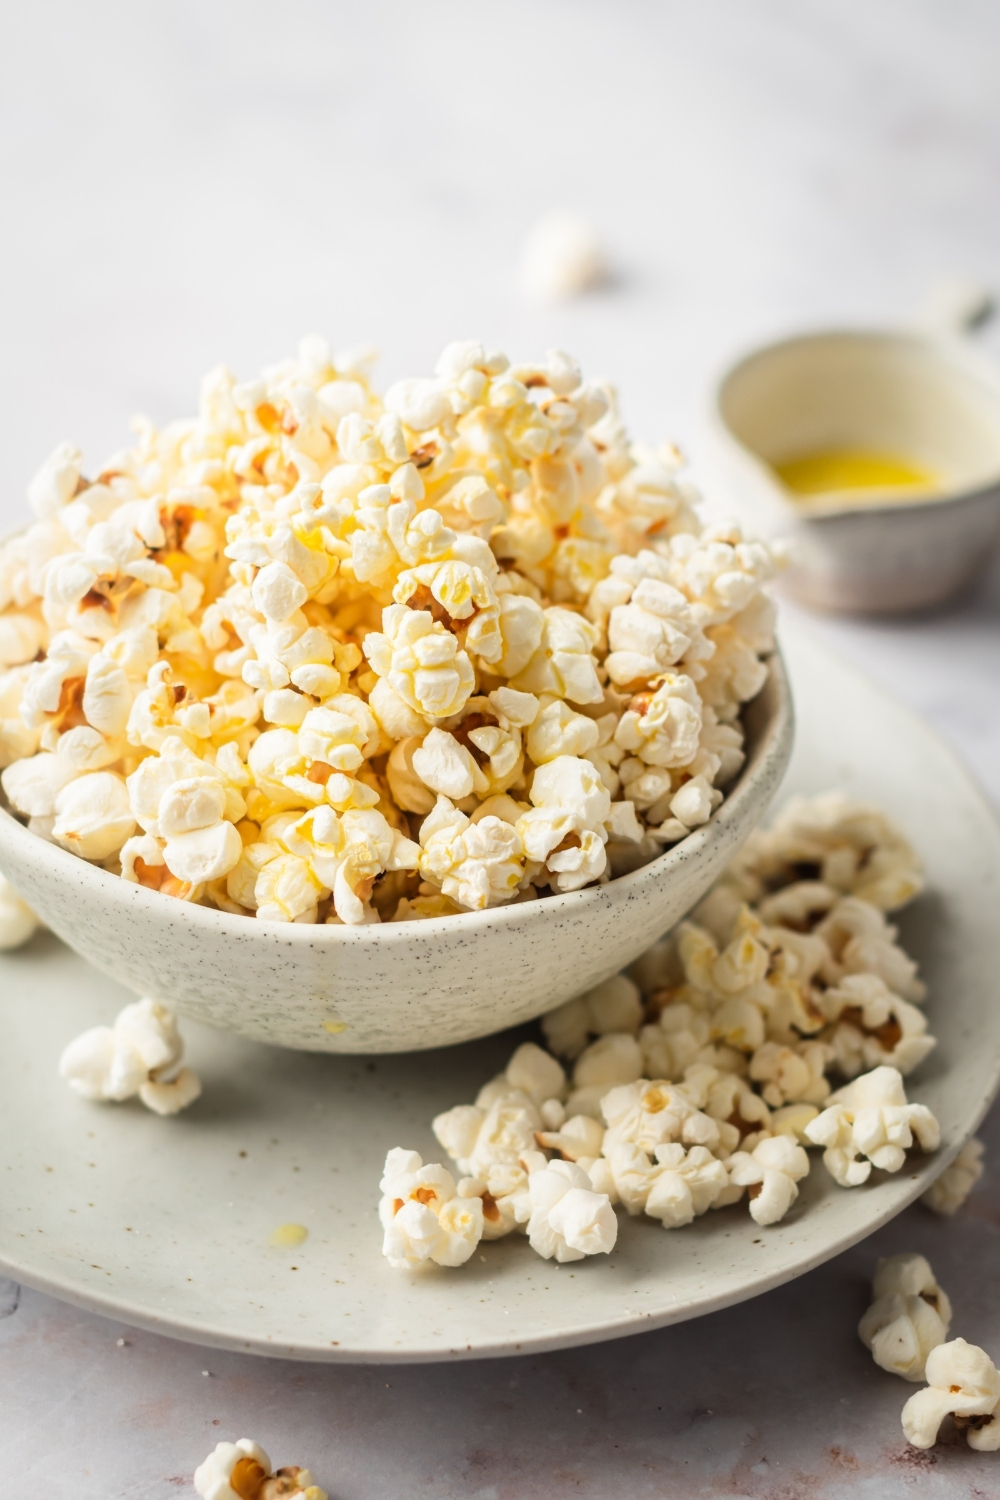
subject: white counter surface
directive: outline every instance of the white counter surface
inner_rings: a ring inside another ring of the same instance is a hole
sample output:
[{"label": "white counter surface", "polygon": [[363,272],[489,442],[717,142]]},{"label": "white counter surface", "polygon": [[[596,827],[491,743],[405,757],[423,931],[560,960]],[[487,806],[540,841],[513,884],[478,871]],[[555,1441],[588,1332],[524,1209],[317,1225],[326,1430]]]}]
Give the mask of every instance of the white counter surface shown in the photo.
[{"label": "white counter surface", "polygon": [[[804,324],[905,322],[940,275],[1000,281],[1000,100],[994,75],[1000,20],[988,0],[882,0],[878,7],[841,0],[712,0],[702,5],[562,0],[355,6],[320,0],[73,4],[49,0],[9,12],[0,64],[2,231],[0,521],[20,522],[26,481],[57,439],[70,436],[97,460],[122,443],[136,408],[162,422],[191,409],[199,373],[222,358],[247,375],[315,328],[339,344],[372,340],[385,350],[384,380],[429,369],[444,340],[471,335],[525,356],[558,344],[619,383],[632,430],[651,441],[674,436],[697,458],[709,375],[745,344]],[[905,1448],[897,1415],[910,1388],[875,1369],[853,1333],[876,1254],[903,1248],[927,1252],[955,1305],[955,1331],[1000,1355],[1000,1168],[992,1171],[958,1219],[945,1223],[918,1205],[867,1243],[787,1288],[699,1322],[594,1349],[453,1368],[325,1369],[209,1353],[120,1327],[0,1282],[0,1494],[70,1500],[163,1500],[186,1493],[193,1467],[221,1436],[254,1435],[279,1462],[307,1462],[336,1500],[630,1496],[947,1500],[1000,1494],[1000,1457],[947,1446],[923,1456]],[[785,608],[784,629],[811,628],[934,723],[1000,804],[1000,562],[960,602],[938,615],[892,623],[813,621]],[[517,291],[517,248],[534,219],[556,205],[585,213],[604,233],[619,274],[608,292],[556,308],[532,308]]]}]

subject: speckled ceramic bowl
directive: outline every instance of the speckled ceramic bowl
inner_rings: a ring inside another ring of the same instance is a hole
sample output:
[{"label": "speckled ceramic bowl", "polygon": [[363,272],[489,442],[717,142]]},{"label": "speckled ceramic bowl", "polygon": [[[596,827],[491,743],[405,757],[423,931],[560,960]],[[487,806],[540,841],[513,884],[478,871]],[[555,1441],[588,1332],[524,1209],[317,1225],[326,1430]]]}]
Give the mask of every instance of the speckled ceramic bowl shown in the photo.
[{"label": "speckled ceramic bowl", "polygon": [[259,1040],[310,1051],[388,1053],[431,1048],[484,1036],[534,1017],[622,968],[690,909],[712,884],[765,811],[784,774],[792,750],[793,714],[783,662],[775,654],[764,689],[744,711],[748,757],[741,774],[712,820],[652,863],[604,885],[498,909],[415,922],[359,927],[271,924],[181,902],[122,880],[35,836],[7,812],[0,809],[0,866],[55,934],[98,968],[138,993],[161,999],[181,1013]]}]

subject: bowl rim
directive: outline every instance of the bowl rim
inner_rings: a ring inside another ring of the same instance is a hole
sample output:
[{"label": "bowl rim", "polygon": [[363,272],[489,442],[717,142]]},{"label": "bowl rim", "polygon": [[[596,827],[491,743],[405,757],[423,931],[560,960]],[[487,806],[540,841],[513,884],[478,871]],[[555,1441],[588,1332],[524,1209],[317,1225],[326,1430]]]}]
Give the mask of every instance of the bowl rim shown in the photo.
[{"label": "bowl rim", "polygon": [[[746,710],[770,689],[774,696],[773,708],[753,748],[719,808],[705,823],[653,860],[624,875],[571,892],[484,909],[407,922],[370,923],[354,927],[343,924],[274,923],[189,902],[181,902],[190,931],[212,931],[237,938],[279,941],[298,946],[401,943],[453,934],[457,939],[488,927],[543,921],[567,914],[576,915],[609,900],[609,893],[636,894],[723,838],[772,765],[790,756],[794,731],[794,708],[787,669],[778,644],[763,657],[769,674],[757,695],[742,706]],[[0,848],[11,842],[30,860],[48,867],[49,876],[61,882],[75,877],[116,906],[157,919],[167,917],[176,910],[176,899],[128,881],[33,833],[0,803]]]},{"label": "bowl rim", "polygon": [[987,497],[1000,489],[1000,462],[993,478],[977,485],[950,489],[943,493],[912,501],[873,501],[862,506],[838,504],[802,508],[786,494],[771,465],[733,431],[722,405],[729,382],[758,359],[782,350],[809,344],[860,343],[908,345],[924,349],[946,366],[951,366],[978,380],[997,399],[997,420],[1000,427],[1000,366],[960,335],[905,326],[845,324],[808,328],[746,347],[717,371],[712,380],[708,414],[711,426],[767,479],[775,500],[800,524],[879,515],[898,514],[905,517]]}]

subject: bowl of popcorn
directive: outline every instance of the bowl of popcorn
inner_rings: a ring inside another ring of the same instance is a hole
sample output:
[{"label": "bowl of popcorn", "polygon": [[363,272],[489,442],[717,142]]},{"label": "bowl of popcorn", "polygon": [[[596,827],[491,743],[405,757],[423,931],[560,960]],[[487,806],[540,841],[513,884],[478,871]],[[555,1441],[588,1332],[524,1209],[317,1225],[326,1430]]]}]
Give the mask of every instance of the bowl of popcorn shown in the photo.
[{"label": "bowl of popcorn", "polygon": [[223,367],[204,378],[197,417],[159,429],[139,420],[136,441],[87,478],[79,451],[61,444],[28,489],[37,520],[0,550],[0,867],[58,936],[112,977],[187,1014],[264,1040],[309,1050],[380,1052],[431,1047],[480,1036],[533,1017],[627,964],[702,897],[764,813],[789,759],[793,716],[765,587],[775,568],[770,551],[729,524],[703,526],[675,449],[641,450],[627,439],[611,386],[586,382],[567,354],[520,366],[471,342],[448,345],[432,378],[402,380],[376,395],[367,352],[333,355],[323,339],[305,339],[295,357],[242,384]]}]

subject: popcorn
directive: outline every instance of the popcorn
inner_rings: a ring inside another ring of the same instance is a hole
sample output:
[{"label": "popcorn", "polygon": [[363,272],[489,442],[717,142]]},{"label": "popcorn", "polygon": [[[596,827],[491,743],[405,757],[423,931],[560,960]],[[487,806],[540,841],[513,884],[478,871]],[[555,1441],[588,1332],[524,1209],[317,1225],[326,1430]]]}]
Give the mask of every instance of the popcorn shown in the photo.
[{"label": "popcorn", "polygon": [[[677,451],[632,448],[610,387],[588,383],[567,353],[516,366],[471,340],[447,346],[431,377],[398,380],[381,399],[371,386],[369,353],[332,353],[322,339],[305,339],[294,357],[243,383],[222,367],[206,376],[196,417],[160,430],[138,423],[135,444],[88,481],[75,447],[59,447],[29,487],[38,521],[0,549],[0,769],[9,803],[34,831],[161,894],[267,920],[350,923],[447,915],[576,889],[636,868],[710,819],[743,759],[739,707],[764,681],[772,615],[760,592],[772,569],[769,554],[730,526],[700,529]],[[876,838],[878,873],[900,852],[881,826],[842,816],[825,838],[858,854],[821,914],[875,871],[865,839]],[[855,932],[830,948],[837,975],[877,971],[903,1000],[915,997],[891,980],[891,934],[883,968],[859,969],[849,953]]]},{"label": "popcorn", "polygon": [[953,1161],[922,1196],[922,1201],[935,1212],[947,1216],[953,1215],[963,1204],[984,1170],[982,1159],[985,1149],[982,1142],[975,1138],[966,1143]]},{"label": "popcorn", "polygon": [[233,1443],[222,1441],[197,1468],[194,1475],[194,1487],[203,1500],[327,1500],[326,1492],[316,1486],[310,1470],[296,1466],[285,1466],[272,1473],[271,1460],[263,1448],[255,1442],[245,1438]]},{"label": "popcorn", "polygon": [[121,777],[109,771],[100,771],[79,776],[67,783],[56,795],[53,805],[55,819],[51,830],[53,839],[65,848],[87,860],[101,861],[118,852],[135,829],[135,820],[131,812],[125,783]]},{"label": "popcorn", "polygon": [[936,1151],[940,1141],[940,1130],[936,1119],[926,1106],[907,1103],[901,1075],[895,1068],[881,1065],[830,1096],[829,1105],[806,1129],[805,1133],[811,1142],[824,1147],[824,1163],[836,1181],[843,1187],[855,1186],[867,1180],[873,1166],[889,1172],[898,1171],[904,1163],[906,1150],[912,1147],[914,1136],[923,1151]]},{"label": "popcorn", "polygon": [[731,1182],[736,1186],[748,1188],[750,1214],[759,1225],[768,1226],[781,1220],[798,1196],[797,1182],[809,1173],[809,1162],[805,1151],[786,1134],[761,1138],[751,1152],[738,1151],[728,1158],[727,1165]]},{"label": "popcorn", "polygon": [[873,973],[847,974],[838,985],[827,989],[821,1003],[825,1013],[835,1024],[828,1038],[838,1070],[850,1079],[863,1070],[885,1063],[892,1065],[905,1076],[918,1066],[936,1045],[936,1038],[927,1034],[927,1020],[916,1007],[891,992],[881,977]]},{"label": "popcorn", "polygon": [[720,1142],[720,1132],[718,1122],[700,1109],[684,1086],[641,1079],[634,1082],[612,1088],[601,1100],[601,1110],[608,1127],[605,1143],[605,1153],[618,1144],[636,1145],[649,1155],[659,1144],[681,1142],[685,1145],[703,1145],[714,1149]]},{"label": "popcorn", "polygon": [[579,888],[602,873],[606,864],[604,845],[607,839],[604,823],[610,813],[611,799],[594,766],[578,757],[562,755],[539,767],[534,776],[530,794],[534,807],[520,818],[515,826],[525,852],[530,859],[544,866],[553,887],[556,891],[567,891]]},{"label": "popcorn", "polygon": [[142,999],[123,1008],[112,1027],[96,1027],[81,1034],[63,1050],[58,1069],[74,1091],[89,1100],[122,1101],[137,1095],[148,1108],[161,1115],[176,1114],[200,1097],[202,1083],[189,1067],[179,1067],[185,1049],[172,1011],[150,999]]},{"label": "popcorn", "polygon": [[454,807],[447,797],[439,796],[434,808],[422,824],[419,863],[421,874],[466,909],[479,910],[502,903],[521,884],[525,873],[521,840],[515,827],[500,818],[489,815],[474,823]]},{"label": "popcorn", "polygon": [[28,941],[40,925],[39,920],[29,906],[25,903],[9,880],[0,873],[0,951],[18,948]]},{"label": "popcorn", "polygon": [[637,693],[630,701],[615,731],[615,742],[649,766],[684,767],[693,761],[697,753],[702,726],[702,706],[695,683],[686,675],[669,673],[654,692]]},{"label": "popcorn", "polygon": [[682,1227],[711,1208],[728,1187],[727,1167],[704,1146],[693,1146],[686,1150],[679,1142],[656,1146],[655,1158],[659,1168],[645,1201],[644,1210],[647,1215],[660,1220],[665,1228]]},{"label": "popcorn", "polygon": [[901,1254],[879,1260],[873,1284],[873,1301],[858,1325],[859,1336],[879,1366],[910,1381],[918,1382],[925,1379],[925,1363],[932,1350],[945,1343],[951,1319],[951,1307],[948,1297],[937,1284],[929,1264],[922,1255]]},{"label": "popcorn", "polygon": [[596,1087],[607,1088],[620,1084],[631,1084],[642,1077],[643,1063],[643,1052],[636,1039],[627,1033],[613,1032],[601,1036],[587,1047],[577,1059],[573,1075],[574,1088],[579,1091]]},{"label": "popcorn", "polygon": [[836,903],[815,930],[815,934],[826,944],[828,956],[823,966],[823,976],[828,983],[835,984],[851,973],[871,973],[881,979],[888,989],[914,1003],[919,1003],[925,996],[924,986],[916,977],[916,963],[895,943],[896,929],[890,926],[878,909],[860,898],[846,897]]},{"label": "popcorn", "polygon": [[[678,1229],[711,1209],[735,1204],[746,1194],[751,1217],[761,1227],[780,1222],[796,1201],[810,1163],[804,1147],[821,1144],[828,1169],[842,1186],[866,1181],[873,1165],[895,1172],[915,1138],[924,1150],[936,1150],[940,1130],[927,1107],[907,1102],[900,1069],[882,1062],[831,1095],[828,1071],[853,1072],[855,1055],[891,1055],[911,1067],[933,1046],[920,1013],[865,962],[870,958],[917,989],[913,968],[879,909],[780,864],[761,875],[761,834],[740,856],[694,914],[629,968],[544,1016],[541,1027],[551,1051],[573,1061],[572,1085],[555,1056],[530,1042],[518,1047],[504,1072],[484,1085],[473,1104],[461,1104],[434,1119],[434,1132],[462,1175],[453,1194],[481,1205],[481,1239],[492,1240],[520,1230],[542,1256],[568,1260],[614,1244],[613,1206]],[[949,1304],[921,1258],[899,1256],[879,1269],[874,1302],[860,1330],[885,1365],[918,1379],[922,1358],[947,1332]],[[470,820],[442,796],[422,824],[421,839],[428,849],[493,820],[534,832],[533,810],[500,794],[481,803]],[[488,695],[500,723],[510,713],[531,729],[543,712],[549,725],[575,727],[564,701],[505,688]],[[580,756],[536,762],[535,785],[582,786],[575,817],[583,824],[601,808],[594,785],[583,785]],[[415,1225],[401,1261],[414,1264],[437,1244],[435,1224],[407,1210]],[[438,896],[401,900],[397,920],[442,914]],[[395,760],[400,791],[414,791],[407,746]],[[956,1167],[966,1185],[979,1165],[976,1148]],[[529,847],[523,854],[525,875],[544,880]],[[711,608],[725,614],[720,584]]]},{"label": "popcorn", "polygon": [[412,610],[403,605],[391,605],[382,612],[383,633],[373,632],[364,639],[364,651],[374,670],[407,706],[428,719],[449,717],[461,709],[475,687],[475,671],[467,654],[460,649],[456,640],[429,612]]},{"label": "popcorn", "polygon": [[617,1240],[617,1221],[607,1194],[594,1192],[587,1173],[571,1161],[555,1161],[528,1176],[528,1203],[530,1208],[527,1229],[530,1246],[545,1259],[555,1258],[560,1264],[576,1261],[591,1255],[610,1253]]},{"label": "popcorn", "polygon": [[982,1349],[959,1338],[931,1349],[926,1359],[927,1387],[911,1396],[902,1409],[902,1426],[908,1442],[917,1448],[928,1449],[935,1445],[940,1425],[946,1415],[952,1415],[956,1429],[965,1430],[968,1446],[981,1451],[996,1451],[1000,1446],[1000,1420],[996,1417],[1000,1403],[1000,1375],[992,1361]]},{"label": "popcorn", "polygon": [[838,791],[811,800],[793,799],[773,826],[767,838],[767,861],[791,865],[816,864],[817,878],[841,892],[852,895],[884,911],[892,911],[918,895],[924,884],[919,862],[910,844],[887,816],[874,806],[854,801]]},{"label": "popcorn", "polygon": [[[604,625],[610,650],[605,665],[615,685],[645,684],[664,673],[676,681],[669,669],[682,660],[693,664],[713,654],[687,596],[669,582],[669,563],[654,552],[645,549],[635,557],[620,556],[612,560],[610,575],[595,585],[587,609],[592,618]],[[700,702],[694,705],[700,729]]]},{"label": "popcorn", "polygon": [[520,277],[523,288],[532,297],[542,301],[557,301],[576,296],[606,282],[609,273],[607,262],[601,242],[589,224],[575,215],[562,210],[553,210],[538,221],[529,234],[523,246]]},{"label": "popcorn", "polygon": [[636,1032],[642,1018],[642,1004],[638,987],[626,975],[617,975],[543,1016],[541,1024],[548,1044],[557,1055],[571,1059],[579,1056],[586,1046],[590,1035],[602,1036],[610,1032]]},{"label": "popcorn", "polygon": [[456,1267],[465,1263],[474,1252],[483,1234],[483,1212],[481,1198],[458,1196],[452,1175],[438,1165],[424,1165],[419,1153],[396,1148],[388,1153],[380,1187],[383,1195],[378,1212],[384,1229],[383,1255],[398,1269],[414,1269],[430,1260],[444,1266]]},{"label": "popcorn", "polygon": [[761,1094],[766,1103],[776,1109],[789,1102],[822,1103],[829,1097],[830,1087],[824,1075],[828,1054],[825,1044],[817,1042],[800,1043],[794,1047],[766,1041],[750,1056],[749,1075],[753,1081],[763,1083]]}]

